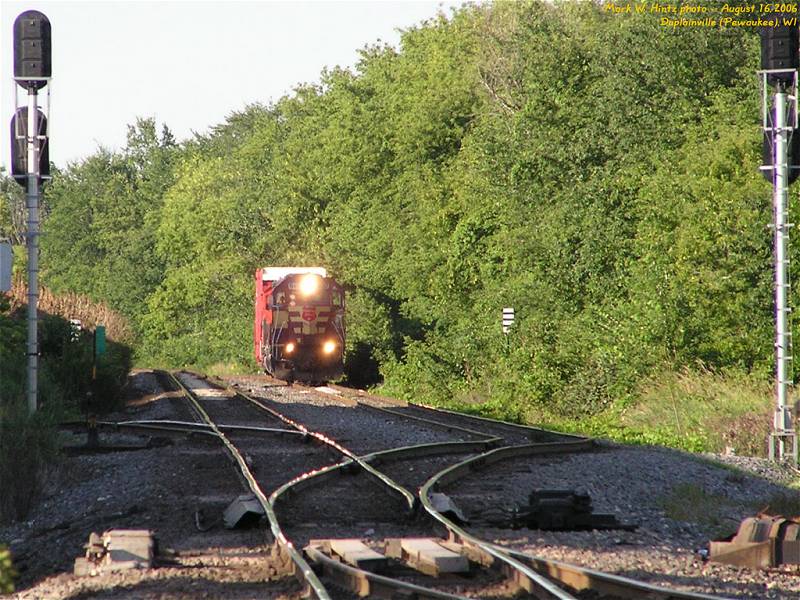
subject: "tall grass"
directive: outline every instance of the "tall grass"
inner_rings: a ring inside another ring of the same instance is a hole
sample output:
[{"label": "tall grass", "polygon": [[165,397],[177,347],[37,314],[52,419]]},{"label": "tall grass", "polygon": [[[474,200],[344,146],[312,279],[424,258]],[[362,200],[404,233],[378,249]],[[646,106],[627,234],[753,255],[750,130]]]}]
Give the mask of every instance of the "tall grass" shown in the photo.
[{"label": "tall grass", "polygon": [[25,518],[34,499],[38,497],[44,483],[43,474],[47,465],[54,462],[58,454],[58,446],[54,415],[49,411],[40,411],[31,417],[27,415],[27,411],[18,403],[10,409],[6,405],[0,424],[0,500],[0,522],[7,522]]},{"label": "tall grass", "polygon": [[701,439],[704,450],[719,452],[726,450],[749,456],[765,456],[772,419],[773,394],[770,382],[737,371],[715,372],[701,368],[677,372],[662,372],[641,385],[635,402],[619,412],[620,425],[632,429],[653,432],[658,435],[680,439]]},{"label": "tall grass", "polygon": [[767,451],[767,441],[772,421],[773,394],[770,382],[737,371],[715,372],[699,367],[693,370],[674,371],[664,370],[644,381],[633,395],[624,402],[617,402],[601,413],[581,418],[572,418],[557,414],[546,406],[517,403],[512,409],[489,402],[459,404],[457,408],[487,416],[543,426],[557,430],[579,433],[626,443],[659,445],[695,452],[716,452],[731,451],[741,455],[764,457]]}]

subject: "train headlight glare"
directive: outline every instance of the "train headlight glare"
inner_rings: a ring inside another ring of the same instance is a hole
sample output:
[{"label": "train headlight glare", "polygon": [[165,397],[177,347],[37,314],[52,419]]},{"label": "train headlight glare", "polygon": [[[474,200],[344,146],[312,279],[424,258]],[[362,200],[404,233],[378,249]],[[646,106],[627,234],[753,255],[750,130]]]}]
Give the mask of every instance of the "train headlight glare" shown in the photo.
[{"label": "train headlight glare", "polygon": [[285,348],[285,352],[288,354],[292,353],[295,349],[295,344],[291,342],[290,342],[286,344]]},{"label": "train headlight glare", "polygon": [[320,287],[320,280],[319,276],[312,274],[308,274],[301,278],[299,286],[301,294],[304,296],[310,296],[316,293]]},{"label": "train headlight glare", "polygon": [[326,354],[332,354],[336,349],[336,343],[332,341],[326,341],[323,346],[323,352]]}]

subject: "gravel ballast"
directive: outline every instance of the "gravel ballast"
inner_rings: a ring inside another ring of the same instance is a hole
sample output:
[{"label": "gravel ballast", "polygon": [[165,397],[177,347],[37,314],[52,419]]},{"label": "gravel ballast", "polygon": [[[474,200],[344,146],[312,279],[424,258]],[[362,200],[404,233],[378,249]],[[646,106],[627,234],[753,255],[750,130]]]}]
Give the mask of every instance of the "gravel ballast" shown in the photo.
[{"label": "gravel ballast", "polygon": [[[132,452],[67,457],[51,475],[46,495],[36,504],[27,521],[0,528],[0,544],[10,544],[19,571],[17,598],[300,598],[300,588],[293,580],[267,581],[262,561],[268,541],[263,530],[226,530],[213,521],[243,487],[214,442],[197,436],[177,436],[167,446]],[[797,598],[800,594],[800,570],[792,566],[766,571],[736,568],[704,561],[697,552],[711,539],[734,530],[742,518],[753,515],[780,496],[790,497],[800,507],[800,495],[791,485],[797,474],[763,460],[740,457],[701,457],[664,449],[603,444],[597,451],[556,458],[527,458],[492,467],[445,489],[463,511],[478,516],[492,504],[507,506],[524,502],[532,488],[563,489],[576,488],[590,492],[595,511],[614,513],[621,521],[639,523],[637,531],[551,532],[501,529],[473,524],[470,531],[486,539],[539,556],[565,561],[662,585],[734,598]],[[263,377],[236,378],[235,382],[311,428],[324,432],[360,454],[396,446],[460,439],[457,435],[355,406],[354,401],[331,394],[276,386]],[[115,527],[154,529],[163,548],[173,549],[169,560],[148,570],[80,578],[71,574],[73,560],[81,554],[90,534]],[[151,372],[134,373],[132,380],[139,397],[116,419],[190,419],[183,400],[158,395],[158,382]],[[374,544],[379,536],[393,533],[365,518],[351,522],[341,531]],[[298,523],[289,517],[290,526],[306,539],[331,534],[331,524]],[[142,443],[142,438],[112,434],[102,436],[105,443]],[[200,508],[212,527],[202,534],[195,526],[195,513]],[[257,464],[269,456],[270,443],[266,442],[252,455]],[[281,480],[272,472],[270,486]],[[452,463],[466,458],[455,455]]]},{"label": "gravel ballast", "polygon": [[800,568],[787,566],[764,571],[739,568],[704,560],[702,553],[710,540],[734,533],[742,519],[754,515],[779,499],[793,498],[795,506],[800,506],[800,493],[786,486],[792,481],[792,472],[756,458],[706,456],[702,459],[679,451],[646,447],[626,447],[604,444],[599,451],[561,457],[518,460],[480,472],[449,491],[457,504],[480,521],[481,515],[494,505],[509,506],[526,504],[528,494],[535,489],[574,489],[589,492],[595,513],[612,513],[622,522],[639,524],[634,532],[620,530],[575,532],[512,530],[478,526],[469,530],[477,536],[540,557],[562,561],[671,588],[737,598],[800,598]]}]

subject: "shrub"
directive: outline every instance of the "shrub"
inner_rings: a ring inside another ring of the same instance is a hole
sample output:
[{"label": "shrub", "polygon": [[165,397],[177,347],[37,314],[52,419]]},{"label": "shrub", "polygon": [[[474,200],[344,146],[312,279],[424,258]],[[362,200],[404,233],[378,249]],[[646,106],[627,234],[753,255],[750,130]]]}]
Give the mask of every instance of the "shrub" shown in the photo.
[{"label": "shrub", "polygon": [[0,547],[0,593],[9,593],[13,592],[13,578],[15,574],[12,565],[10,551],[4,547]]},{"label": "shrub", "polygon": [[90,409],[98,414],[115,408],[130,365],[130,350],[125,346],[109,341],[106,352],[97,362],[96,379],[92,380],[93,354],[91,333],[85,332],[75,337],[68,321],[52,315],[42,316],[39,327],[40,356],[38,378],[38,411],[29,417],[25,393],[26,371],[26,322],[19,309],[12,309],[7,298],[0,296],[0,522],[25,518],[41,487],[43,469],[58,458],[57,422],[66,417],[75,417],[89,409],[86,402],[87,392],[92,391],[94,400]]},{"label": "shrub", "polygon": [[25,518],[33,500],[37,497],[42,485],[42,474],[45,466],[56,459],[58,451],[55,421],[50,411],[42,410],[29,417],[25,409],[18,403],[10,408],[6,407],[0,427],[0,503],[0,523]]}]

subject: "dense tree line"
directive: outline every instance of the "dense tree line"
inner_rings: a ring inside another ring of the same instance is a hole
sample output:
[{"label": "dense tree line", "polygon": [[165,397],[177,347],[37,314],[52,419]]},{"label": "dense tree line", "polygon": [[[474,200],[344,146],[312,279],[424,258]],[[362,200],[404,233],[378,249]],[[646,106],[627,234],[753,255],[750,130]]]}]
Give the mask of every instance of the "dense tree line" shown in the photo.
[{"label": "dense tree line", "polygon": [[[349,373],[355,380],[382,381],[392,392],[429,400],[477,401],[518,417],[531,410],[573,415],[592,413],[629,398],[638,381],[654,371],[696,365],[768,375],[772,359],[770,188],[759,174],[758,36],[744,29],[662,28],[654,15],[611,15],[595,3],[530,2],[464,8],[403,32],[401,47],[368,46],[354,70],[332,69],[273,104],[253,106],[180,146],[149,118],[131,125],[127,146],[119,152],[102,151],[58,172],[49,190],[42,261],[47,284],[103,299],[130,317],[137,327],[139,361],[172,365],[229,362],[251,364],[252,274],[258,265],[322,264],[348,286]],[[517,321],[510,335],[502,336],[499,321],[502,306],[515,306]]]}]

